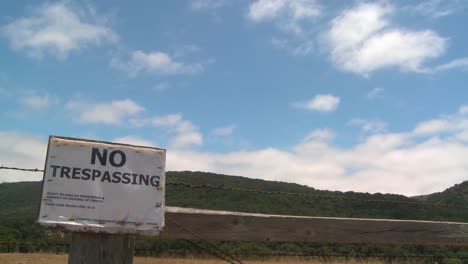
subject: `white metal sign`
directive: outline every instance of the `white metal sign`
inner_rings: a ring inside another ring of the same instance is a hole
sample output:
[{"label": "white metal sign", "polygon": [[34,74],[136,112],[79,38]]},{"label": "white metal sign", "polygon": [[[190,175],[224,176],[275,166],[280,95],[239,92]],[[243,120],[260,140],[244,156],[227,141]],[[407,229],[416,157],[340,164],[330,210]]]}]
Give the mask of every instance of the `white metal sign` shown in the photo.
[{"label": "white metal sign", "polygon": [[38,222],[43,225],[61,227],[73,231],[80,231],[106,233],[152,235],[158,235],[164,225],[165,185],[165,165],[166,151],[162,149],[69,138],[50,136],[43,181],[42,196]]}]

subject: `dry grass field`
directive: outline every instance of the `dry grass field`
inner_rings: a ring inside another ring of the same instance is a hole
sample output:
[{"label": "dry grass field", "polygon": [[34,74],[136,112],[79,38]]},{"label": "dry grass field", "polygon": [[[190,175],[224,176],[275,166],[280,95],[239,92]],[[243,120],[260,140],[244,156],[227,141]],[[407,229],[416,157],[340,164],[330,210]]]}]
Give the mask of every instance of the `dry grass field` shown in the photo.
[{"label": "dry grass field", "polygon": [[[38,254],[30,254],[8,253],[6,254],[0,254],[0,263],[3,264],[66,264],[68,255]],[[302,258],[293,258],[289,257],[287,258],[274,258],[266,260],[241,260],[247,264],[260,264],[271,263],[280,264],[285,263],[296,264],[303,263],[316,264],[320,263],[335,264],[355,264],[359,263],[376,264],[382,264],[383,262],[373,260],[365,261],[339,261],[329,262],[331,261],[323,262],[318,260],[314,260]],[[220,260],[214,259],[186,258],[173,258],[135,257],[134,264],[187,264],[191,263],[200,264],[205,263],[209,264],[226,263],[226,262]]]}]

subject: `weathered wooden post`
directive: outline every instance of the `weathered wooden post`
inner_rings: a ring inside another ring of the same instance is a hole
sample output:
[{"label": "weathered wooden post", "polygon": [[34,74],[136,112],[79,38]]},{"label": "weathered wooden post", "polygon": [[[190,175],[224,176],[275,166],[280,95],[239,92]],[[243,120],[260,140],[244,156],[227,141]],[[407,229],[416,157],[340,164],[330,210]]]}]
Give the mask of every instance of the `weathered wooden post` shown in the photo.
[{"label": "weathered wooden post", "polygon": [[44,173],[41,204],[38,221],[42,225],[64,229],[72,232],[68,264],[129,264],[133,263],[135,236],[140,235],[158,235],[164,226],[165,182],[165,163],[166,151],[162,149],[71,138],[50,136]]},{"label": "weathered wooden post", "polygon": [[134,236],[122,235],[94,234],[90,233],[76,233],[78,232],[72,234],[68,263],[71,264],[97,263],[106,264],[112,264],[116,263],[129,264],[133,264],[134,246]]}]

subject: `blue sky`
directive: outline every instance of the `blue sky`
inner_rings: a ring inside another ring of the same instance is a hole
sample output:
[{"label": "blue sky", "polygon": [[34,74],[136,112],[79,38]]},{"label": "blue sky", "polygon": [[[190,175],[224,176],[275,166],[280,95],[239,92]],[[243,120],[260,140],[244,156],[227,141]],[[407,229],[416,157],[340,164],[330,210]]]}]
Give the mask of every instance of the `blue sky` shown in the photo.
[{"label": "blue sky", "polygon": [[[243,0],[142,1],[137,4],[129,1],[90,1],[9,1],[0,11],[0,160],[4,166],[43,167],[48,134],[156,146],[168,149],[167,170],[199,170],[303,184],[322,189],[393,193],[412,195],[439,191],[468,178],[468,35],[463,26],[468,24],[468,0],[389,1]],[[0,181],[39,180],[40,176],[0,170]]]}]

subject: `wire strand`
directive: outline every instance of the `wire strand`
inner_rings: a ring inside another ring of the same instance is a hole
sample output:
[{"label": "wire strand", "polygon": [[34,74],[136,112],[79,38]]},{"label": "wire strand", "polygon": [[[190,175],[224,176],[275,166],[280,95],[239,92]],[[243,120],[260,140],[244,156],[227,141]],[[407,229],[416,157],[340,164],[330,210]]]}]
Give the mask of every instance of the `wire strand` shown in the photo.
[{"label": "wire strand", "polygon": [[[209,242],[204,239],[199,235],[192,231],[181,225],[171,218],[167,216],[166,217],[167,219],[172,222],[182,230],[192,235],[193,236],[219,252],[235,261],[233,263],[231,260],[227,260],[223,258],[226,261],[233,264],[238,263],[243,264],[243,262],[229,254],[225,252],[221,249],[215,245]],[[209,251],[208,251],[207,252],[211,254],[213,253]]]},{"label": "wire strand", "polygon": [[11,170],[23,171],[30,172],[43,172],[45,171],[37,168],[33,169],[29,169],[13,167],[7,167],[2,165],[1,167],[0,165],[0,169]]}]

